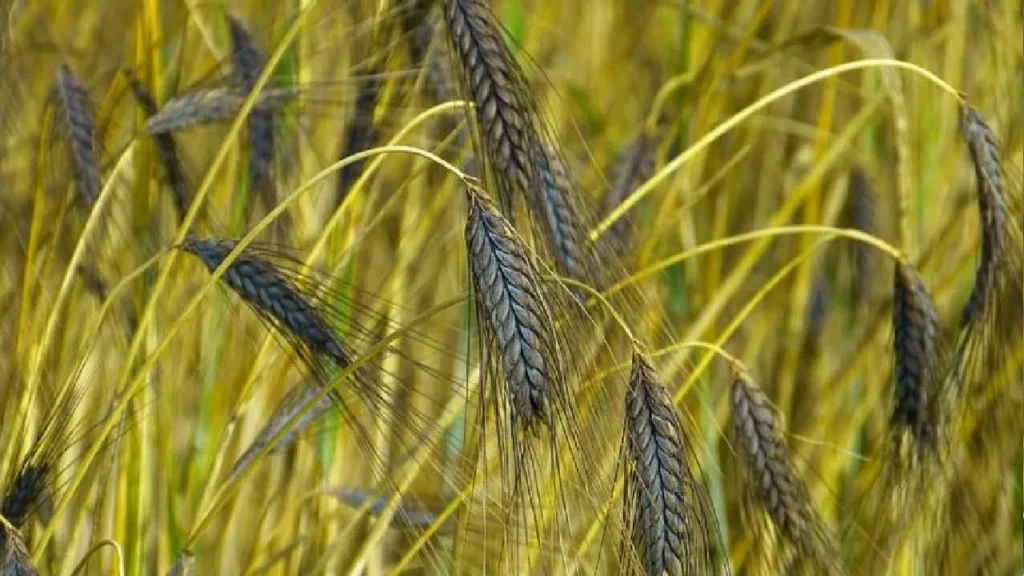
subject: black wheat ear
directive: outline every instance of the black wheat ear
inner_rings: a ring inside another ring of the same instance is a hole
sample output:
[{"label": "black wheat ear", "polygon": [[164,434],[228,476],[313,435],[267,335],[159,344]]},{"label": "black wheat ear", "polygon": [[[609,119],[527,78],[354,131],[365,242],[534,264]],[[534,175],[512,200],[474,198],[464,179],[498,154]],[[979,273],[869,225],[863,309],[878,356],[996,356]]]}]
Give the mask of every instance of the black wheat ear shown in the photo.
[{"label": "black wheat ear", "polygon": [[653,368],[641,354],[634,352],[629,383],[625,398],[627,475],[626,506],[626,524],[630,527],[632,551],[638,558],[645,574],[650,576],[716,573],[723,568],[718,563],[722,561],[717,523],[707,488],[692,468],[692,443],[688,438],[666,390],[658,380]]}]

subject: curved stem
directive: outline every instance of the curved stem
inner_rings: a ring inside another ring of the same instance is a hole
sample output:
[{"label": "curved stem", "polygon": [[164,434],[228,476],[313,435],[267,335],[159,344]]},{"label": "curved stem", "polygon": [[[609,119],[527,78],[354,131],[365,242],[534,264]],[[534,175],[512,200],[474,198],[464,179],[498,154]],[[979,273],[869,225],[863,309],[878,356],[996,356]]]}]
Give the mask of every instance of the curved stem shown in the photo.
[{"label": "curved stem", "polygon": [[897,68],[911,71],[925,78],[952,95],[960,102],[964,101],[959,92],[928,70],[907,62],[891,59],[865,59],[827,68],[799,79],[777,89],[748,106],[719,125],[674,159],[638,188],[589,233],[591,240],[596,241],[618,220],[673,173],[719,138],[758,112],[776,101],[805,87],[843,73],[868,68]]}]

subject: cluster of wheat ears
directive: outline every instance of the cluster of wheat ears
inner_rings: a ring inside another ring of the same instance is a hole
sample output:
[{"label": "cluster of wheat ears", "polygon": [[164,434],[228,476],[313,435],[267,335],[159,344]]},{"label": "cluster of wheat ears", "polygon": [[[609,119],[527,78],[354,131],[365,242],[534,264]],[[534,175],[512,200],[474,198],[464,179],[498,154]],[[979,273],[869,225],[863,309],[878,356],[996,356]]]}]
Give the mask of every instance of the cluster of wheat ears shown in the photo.
[{"label": "cluster of wheat ears", "polygon": [[837,2],[371,0],[21,2],[3,1],[0,183],[0,576],[47,574],[798,574],[1020,574],[1023,564],[1024,319],[1021,164],[1024,135],[1024,14],[1015,1]]}]

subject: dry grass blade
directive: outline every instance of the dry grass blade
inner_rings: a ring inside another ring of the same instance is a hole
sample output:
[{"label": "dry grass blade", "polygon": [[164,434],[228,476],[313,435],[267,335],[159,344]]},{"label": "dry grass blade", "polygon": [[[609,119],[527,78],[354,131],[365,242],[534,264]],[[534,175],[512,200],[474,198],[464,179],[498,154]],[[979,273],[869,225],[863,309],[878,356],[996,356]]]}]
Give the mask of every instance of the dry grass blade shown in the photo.
[{"label": "dry grass blade", "polygon": [[941,382],[939,354],[939,330],[937,314],[929,292],[912,266],[905,262],[898,262],[895,269],[892,319],[894,335],[893,345],[895,380],[894,384],[895,400],[892,415],[894,438],[898,452],[904,431],[909,432],[918,448],[935,446],[939,415],[938,403],[941,399],[937,387]]},{"label": "dry grass blade", "polygon": [[[731,427],[736,447],[743,461],[745,472],[744,477],[757,506],[764,510],[778,534],[796,550],[800,561],[805,561],[826,573],[834,574],[843,572],[836,547],[828,534],[823,521],[814,507],[805,484],[795,468],[787,447],[779,415],[761,389],[753,383],[742,369],[736,368],[730,391]],[[782,559],[784,566],[789,559]]]},{"label": "dry grass blade", "polygon": [[[151,136],[205,124],[226,122],[236,117],[245,100],[245,95],[232,88],[214,87],[190,92],[169,100],[159,112],[148,119],[144,126],[144,132]],[[294,99],[297,92],[291,88],[278,87],[264,90],[257,96],[253,111],[272,113]]]},{"label": "dry grass blade", "polygon": [[[607,217],[637,188],[651,177],[656,165],[657,144],[654,138],[642,132],[620,151],[612,164],[610,178],[611,190],[604,196],[602,216]],[[628,218],[620,218],[612,226],[607,235],[618,253],[624,253],[630,242],[630,224]]]},{"label": "dry grass blade", "polygon": [[97,146],[95,138],[95,127],[94,114],[87,90],[66,65],[62,65],[57,72],[57,90],[61,104],[61,113],[72,162],[76,187],[87,205],[91,207],[99,196],[101,185]]},{"label": "dry grass blade", "polygon": [[[246,250],[229,265],[222,279],[235,292],[261,317],[269,321],[295,347],[297,352],[314,366],[317,357],[323,356],[329,359],[338,367],[343,368],[351,364],[352,355],[335,336],[323,315],[309,298],[271,263]],[[236,245],[236,241],[205,239],[191,237],[184,242],[183,249],[198,257],[211,272],[219,266]]]},{"label": "dry grass blade", "polygon": [[474,103],[485,156],[496,184],[499,202],[504,213],[511,218],[514,197],[518,194],[528,197],[543,187],[542,176],[537,168],[538,137],[532,116],[535,107],[531,100],[520,70],[504,41],[500,27],[486,2],[479,0],[444,0],[444,10],[450,39],[458,59],[471,99]]},{"label": "dry grass blade", "polygon": [[[159,155],[167,183],[171,191],[174,204],[179,220],[183,219],[191,203],[191,195],[187,178],[177,150],[173,135],[169,132],[162,132],[155,135],[156,148]],[[147,90],[133,73],[126,71],[126,77],[130,88],[136,100],[142,109],[148,121],[159,113],[159,108],[151,93]]]},{"label": "dry grass blade", "polygon": [[488,336],[486,343],[500,359],[501,371],[509,395],[508,401],[514,427],[519,430],[530,430],[540,423],[552,425],[551,403],[562,378],[556,352],[552,317],[542,297],[536,271],[527,256],[524,248],[511,226],[497,211],[490,201],[471,188],[468,193],[469,211],[465,233],[471,272],[482,323]]},{"label": "dry grass blade", "polygon": [[626,522],[631,528],[632,552],[638,556],[645,574],[651,576],[713,573],[719,569],[716,563],[721,562],[717,548],[719,541],[717,525],[707,489],[691,469],[692,448],[665,388],[657,379],[653,368],[642,355],[634,352],[628,390],[625,397],[626,415],[627,493]]},{"label": "dry grass blade", "polygon": [[32,564],[27,550],[20,536],[0,521],[0,576],[36,576],[39,572]]}]

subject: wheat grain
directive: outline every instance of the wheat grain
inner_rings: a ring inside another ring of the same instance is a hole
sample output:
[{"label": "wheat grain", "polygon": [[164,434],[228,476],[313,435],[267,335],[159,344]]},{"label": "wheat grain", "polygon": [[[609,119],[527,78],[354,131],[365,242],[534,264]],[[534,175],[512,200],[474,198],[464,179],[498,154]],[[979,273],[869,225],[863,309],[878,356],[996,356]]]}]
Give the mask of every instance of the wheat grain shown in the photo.
[{"label": "wheat grain", "polygon": [[20,535],[10,529],[0,521],[0,576],[37,576],[38,572],[32,563]]},{"label": "wheat grain", "polygon": [[[875,197],[868,174],[859,166],[855,166],[850,172],[848,185],[846,206],[847,218],[850,227],[871,235],[877,235],[877,221]],[[874,261],[875,255],[872,247],[857,241],[852,247],[853,253],[853,296],[857,302],[864,302],[869,298],[873,280],[875,279]]]},{"label": "wheat grain", "polygon": [[[247,119],[247,128],[250,147],[250,155],[251,187],[263,191],[268,207],[276,204],[270,185],[275,145],[275,122],[272,110],[264,108],[253,108]],[[248,96],[254,89],[265,62],[265,58],[249,30],[236,18],[227,16],[233,52],[234,70],[239,79],[243,95]]]},{"label": "wheat grain", "polygon": [[551,396],[561,380],[550,313],[541,295],[541,289],[536,272],[511,226],[479,192],[469,189],[469,211],[465,235],[476,298],[482,321],[490,336],[487,340],[500,360],[514,426],[529,431],[539,422],[551,424]]},{"label": "wheat grain", "polygon": [[62,65],[57,71],[57,90],[60,97],[62,117],[72,162],[76,188],[87,206],[91,207],[99,196],[101,185],[95,130],[94,114],[87,90],[66,65]]},{"label": "wheat grain", "polygon": [[961,112],[961,133],[968,146],[975,169],[977,184],[977,201],[981,223],[981,256],[978,266],[975,283],[962,315],[962,324],[969,324],[981,315],[991,298],[995,283],[995,276],[1005,257],[1007,224],[1007,210],[999,149],[994,135],[978,111],[965,103]]},{"label": "wheat grain", "polygon": [[293,445],[301,432],[312,423],[328,412],[334,405],[331,396],[324,393],[322,388],[317,386],[305,386],[291,392],[281,401],[268,421],[257,433],[253,440],[238,458],[232,468],[230,477],[235,478],[245,471],[274,440],[281,433],[280,439],[270,451],[282,451]]},{"label": "wheat grain", "polygon": [[587,228],[583,223],[581,210],[576,205],[572,180],[560,156],[551,147],[545,147],[544,153],[539,155],[544,185],[539,199],[530,198],[531,206],[541,206],[539,211],[544,214],[545,229],[547,233],[549,242],[554,249],[559,271],[574,280],[583,281],[587,279],[590,248]]},{"label": "wheat grain", "polygon": [[[607,217],[637,188],[651,177],[656,166],[657,143],[655,139],[646,133],[641,133],[625,146],[617,155],[612,165],[610,177],[610,189],[603,199],[603,216]],[[622,217],[614,223],[608,233],[609,242],[615,243],[615,251],[623,254],[630,243],[629,233],[630,229],[629,218]]]},{"label": "wheat grain", "polygon": [[[345,131],[344,145],[342,159],[370,148],[375,144],[377,133],[374,115],[382,87],[382,82],[376,74],[370,74],[361,81],[357,93],[353,115]],[[336,201],[339,206],[344,201],[353,185],[362,173],[366,164],[366,159],[343,166],[339,171],[336,189]]]}]

